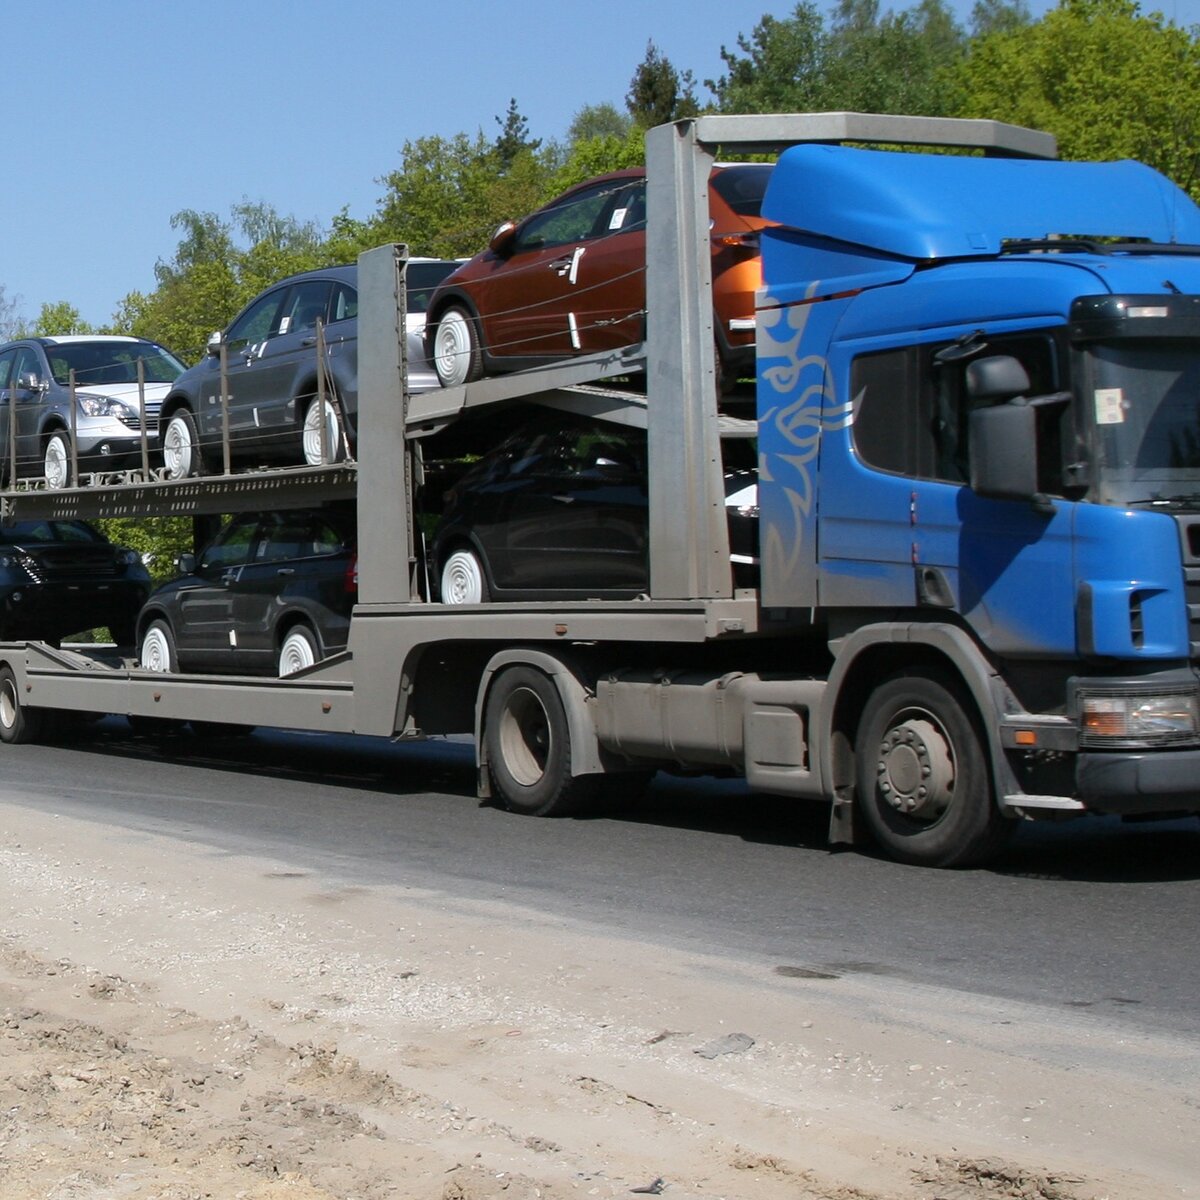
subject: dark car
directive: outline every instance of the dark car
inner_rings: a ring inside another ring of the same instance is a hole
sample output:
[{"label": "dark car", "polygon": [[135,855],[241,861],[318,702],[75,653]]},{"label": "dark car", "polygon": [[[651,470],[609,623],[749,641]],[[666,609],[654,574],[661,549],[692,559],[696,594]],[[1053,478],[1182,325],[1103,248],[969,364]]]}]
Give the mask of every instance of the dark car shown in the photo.
[{"label": "dark car", "polygon": [[[185,370],[183,363],[161,345],[137,337],[88,335],[82,336],[23,338],[0,347],[0,469],[11,484],[11,433],[15,405],[17,476],[42,476],[51,490],[72,485],[70,381],[73,373],[75,381],[77,463],[81,472],[114,471],[138,465],[141,454],[141,405],[144,401],[148,430],[148,448],[157,452],[157,419],[161,402],[171,385]],[[139,392],[138,361],[142,363],[142,386]]]},{"label": "dark car", "polygon": [[[488,248],[457,269],[437,288],[427,313],[426,348],[443,386],[467,383],[486,374],[522,369],[565,357],[627,346],[642,340],[645,320],[646,172],[640,167],[598,177],[574,187],[518,223],[506,222],[494,234]],[[761,284],[758,232],[766,223],[759,215],[772,164],[731,164],[713,169],[709,191],[715,331],[723,386],[727,391],[741,370],[753,364],[755,337],[755,292]]]},{"label": "dark car", "polygon": [[193,555],[180,556],[182,576],[159,587],[144,605],[137,622],[140,665],[147,670],[289,675],[346,648],[350,614],[358,594],[354,520],[348,511],[328,509],[240,515],[232,518],[196,561]]},{"label": "dark car", "polygon": [[137,614],[151,590],[151,580],[136,551],[114,545],[91,525],[79,520],[0,521],[0,641],[36,640],[54,642],[72,634],[106,627],[118,645],[133,645]]},{"label": "dark car", "polygon": [[[444,510],[433,537],[433,564],[442,603],[581,598],[631,599],[649,588],[646,441],[644,431],[551,413],[522,426],[471,467],[446,493]],[[757,575],[757,477],[753,468],[726,463],[726,497],[734,575],[737,586],[751,586]],[[747,459],[753,454],[749,443],[741,444]]]},{"label": "dark car", "polygon": [[[346,264],[284,278],[250,302],[222,334],[214,334],[204,359],[179,377],[162,404],[158,422],[165,470],[169,478],[185,478],[219,467],[223,461],[220,349],[225,346],[228,378],[228,422],[231,460],[316,464],[341,460],[355,444],[358,394],[357,357],[357,267]],[[414,392],[437,385],[431,368],[423,360],[424,309],[437,283],[458,266],[458,260],[409,259],[407,269],[409,388]],[[326,435],[323,461],[318,393],[317,322],[323,323],[326,348]]]}]

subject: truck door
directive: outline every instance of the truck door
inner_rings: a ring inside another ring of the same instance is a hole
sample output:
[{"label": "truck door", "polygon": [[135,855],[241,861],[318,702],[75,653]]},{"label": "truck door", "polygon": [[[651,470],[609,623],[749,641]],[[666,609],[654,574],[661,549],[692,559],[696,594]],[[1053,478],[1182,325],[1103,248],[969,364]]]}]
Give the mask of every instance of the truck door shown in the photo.
[{"label": "truck door", "polygon": [[1026,654],[1073,653],[1075,639],[1069,503],[1040,511],[1029,503],[978,497],[968,487],[967,419],[971,405],[964,382],[968,362],[982,355],[1001,354],[1018,358],[1027,368],[1031,395],[1042,395],[1057,390],[1060,373],[1058,348],[1049,333],[989,338],[959,356],[946,341],[861,354],[850,368],[853,418],[846,430],[827,441],[822,452],[820,526],[820,598],[823,606],[938,609],[962,614],[993,650]]}]

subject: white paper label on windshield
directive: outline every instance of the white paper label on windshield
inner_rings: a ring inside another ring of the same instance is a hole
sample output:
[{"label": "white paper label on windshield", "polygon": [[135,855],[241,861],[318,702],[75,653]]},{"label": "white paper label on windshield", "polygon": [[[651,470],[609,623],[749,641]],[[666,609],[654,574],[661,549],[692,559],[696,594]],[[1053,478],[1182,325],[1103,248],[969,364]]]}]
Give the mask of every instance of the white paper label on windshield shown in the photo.
[{"label": "white paper label on windshield", "polygon": [[1096,421],[1098,425],[1119,424],[1125,422],[1125,406],[1122,388],[1103,388],[1094,390],[1094,400]]},{"label": "white paper label on windshield", "polygon": [[610,231],[619,230],[624,223],[625,217],[628,209],[623,207],[615,209],[610,219]]}]

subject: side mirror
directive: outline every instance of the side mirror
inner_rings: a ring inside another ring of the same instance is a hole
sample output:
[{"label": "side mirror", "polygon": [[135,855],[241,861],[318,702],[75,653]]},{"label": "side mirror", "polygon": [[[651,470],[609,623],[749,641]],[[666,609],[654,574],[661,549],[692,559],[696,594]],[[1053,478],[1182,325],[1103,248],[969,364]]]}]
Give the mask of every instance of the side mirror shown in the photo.
[{"label": "side mirror", "polygon": [[494,232],[489,242],[489,250],[498,255],[503,256],[510,252],[515,235],[517,226],[514,221],[509,220],[502,223]]},{"label": "side mirror", "polygon": [[974,410],[969,416],[970,486],[977,495],[994,498],[1034,501],[1038,496],[1037,461],[1037,409],[1028,403],[1010,403]]},{"label": "side mirror", "polygon": [[41,388],[40,378],[36,372],[26,372],[19,375],[17,379],[16,384],[18,390],[37,391]]},{"label": "side mirror", "polygon": [[194,554],[189,552],[179,554],[176,560],[176,565],[178,572],[182,575],[189,575],[194,573],[196,568],[196,558]]},{"label": "side mirror", "polygon": [[218,357],[223,339],[223,335],[221,331],[214,331],[209,337],[206,346],[206,354],[211,357]]}]

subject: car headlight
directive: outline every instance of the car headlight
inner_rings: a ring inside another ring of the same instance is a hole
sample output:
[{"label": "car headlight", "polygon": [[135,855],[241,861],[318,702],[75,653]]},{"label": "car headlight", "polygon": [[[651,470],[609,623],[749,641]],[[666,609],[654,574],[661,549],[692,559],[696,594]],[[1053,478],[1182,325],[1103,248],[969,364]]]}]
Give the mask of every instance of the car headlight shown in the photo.
[{"label": "car headlight", "polygon": [[131,419],[134,415],[133,410],[123,403],[106,396],[78,393],[76,397],[80,410],[86,415],[92,417],[112,416],[121,419]]},{"label": "car headlight", "polygon": [[115,553],[115,558],[117,565],[126,567],[140,564],[141,560],[140,556],[135,550],[127,548],[118,548]]},{"label": "car headlight", "polygon": [[1200,708],[1194,688],[1172,692],[1140,693],[1095,692],[1081,691],[1079,695],[1080,727],[1080,745],[1086,747],[1134,748],[1194,742],[1200,730]]}]

